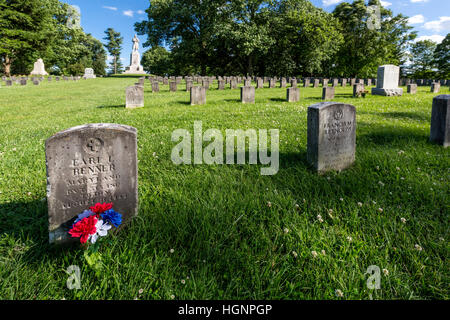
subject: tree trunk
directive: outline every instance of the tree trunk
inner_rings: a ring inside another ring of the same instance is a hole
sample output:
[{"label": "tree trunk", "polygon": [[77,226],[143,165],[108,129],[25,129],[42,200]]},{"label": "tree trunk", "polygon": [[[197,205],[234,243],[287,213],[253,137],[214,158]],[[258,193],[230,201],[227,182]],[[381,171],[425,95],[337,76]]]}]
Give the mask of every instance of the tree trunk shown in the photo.
[{"label": "tree trunk", "polygon": [[247,61],[247,74],[248,76],[252,76],[253,74],[253,59],[252,55],[249,55]]},{"label": "tree trunk", "polygon": [[117,56],[114,56],[114,74],[117,74]]},{"label": "tree trunk", "polygon": [[11,70],[12,59],[8,56],[6,56],[5,59],[4,64],[3,62],[4,67],[4,71],[6,76],[10,77],[11,76],[10,72]]}]

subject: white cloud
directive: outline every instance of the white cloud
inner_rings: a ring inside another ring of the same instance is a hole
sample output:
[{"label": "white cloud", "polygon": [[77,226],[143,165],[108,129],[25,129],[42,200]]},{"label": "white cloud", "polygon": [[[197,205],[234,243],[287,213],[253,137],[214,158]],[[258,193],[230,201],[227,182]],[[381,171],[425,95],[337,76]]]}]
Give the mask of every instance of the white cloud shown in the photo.
[{"label": "white cloud", "polygon": [[117,8],[116,7],[108,6],[103,6],[103,8],[114,11],[117,11]]},{"label": "white cloud", "polygon": [[125,10],[127,11],[123,11],[123,14],[126,16],[133,17],[134,13],[132,10]]},{"label": "white cloud", "polygon": [[423,23],[425,20],[424,16],[420,14],[416,15],[415,15],[409,18],[408,19],[408,23],[410,24],[414,24]]},{"label": "white cloud", "polygon": [[387,1],[383,1],[381,0],[380,2],[383,7],[387,8],[387,7],[392,5],[393,4]]},{"label": "white cloud", "polygon": [[337,4],[343,1],[344,0],[322,0],[323,7],[324,6],[329,6]]},{"label": "white cloud", "polygon": [[428,0],[409,0],[413,3],[424,3],[430,1]]},{"label": "white cloud", "polygon": [[436,20],[425,23],[424,26],[425,29],[430,30],[437,32],[446,31],[444,32],[449,32],[450,30],[450,16],[442,16],[444,17],[440,17],[439,20]]},{"label": "white cloud", "polygon": [[138,10],[137,13],[139,14],[143,14],[146,13],[142,10]]},{"label": "white cloud", "polygon": [[445,37],[441,35],[437,35],[437,34],[435,35],[427,36],[423,36],[417,37],[414,41],[414,42],[426,40],[431,40],[437,43],[441,43]]}]

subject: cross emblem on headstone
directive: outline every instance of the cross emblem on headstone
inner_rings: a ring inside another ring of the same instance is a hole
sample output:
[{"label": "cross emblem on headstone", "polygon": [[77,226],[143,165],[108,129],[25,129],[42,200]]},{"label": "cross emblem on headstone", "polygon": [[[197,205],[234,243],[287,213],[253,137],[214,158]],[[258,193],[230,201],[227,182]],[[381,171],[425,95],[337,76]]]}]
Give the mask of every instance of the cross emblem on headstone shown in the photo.
[{"label": "cross emblem on headstone", "polygon": [[101,142],[97,139],[95,138],[91,138],[90,140],[89,138],[87,145],[86,145],[88,149],[90,149],[91,152],[97,152],[99,147],[101,146]]}]

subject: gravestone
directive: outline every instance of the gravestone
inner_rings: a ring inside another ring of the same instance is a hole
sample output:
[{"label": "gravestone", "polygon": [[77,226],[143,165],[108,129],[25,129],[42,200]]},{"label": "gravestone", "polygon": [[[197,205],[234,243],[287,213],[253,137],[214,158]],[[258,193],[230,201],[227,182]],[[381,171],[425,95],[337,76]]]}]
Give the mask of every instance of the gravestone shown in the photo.
[{"label": "gravestone", "polygon": [[450,95],[439,95],[433,98],[430,134],[430,141],[435,142],[442,145],[446,148],[446,147],[450,146]]},{"label": "gravestone", "polygon": [[403,93],[403,88],[398,88],[399,78],[399,67],[394,65],[383,65],[378,68],[377,75],[377,79],[378,79],[376,88],[371,88],[372,95],[393,96],[401,96]]},{"label": "gravestone", "polygon": [[123,125],[103,123],[99,124],[90,124],[74,127],[60,132],[46,140],[45,145],[47,176],[47,192],[49,235],[49,243],[58,243],[73,242],[79,239],[71,238],[68,232],[76,217],[97,203],[113,203],[113,209],[122,215],[123,222],[127,222],[138,213],[138,195],[137,140],[137,132],[135,128]]},{"label": "gravestone", "polygon": [[280,88],[285,88],[286,86],[286,77],[285,79],[284,77],[280,79]]},{"label": "gravestone", "polygon": [[[25,86],[23,85],[27,85],[27,80],[20,80],[20,85]],[[34,82],[37,80],[32,81]]]},{"label": "gravestone", "polygon": [[85,68],[83,77],[86,79],[91,79],[96,78],[95,73],[94,75],[94,70],[91,68]]},{"label": "gravestone", "polygon": [[177,90],[177,82],[175,81],[171,81],[169,84],[169,91],[172,92],[176,92]]},{"label": "gravestone", "polygon": [[347,85],[347,80],[348,79],[345,78],[341,79],[341,85],[342,87],[346,87]]},{"label": "gravestone", "polygon": [[258,78],[256,82],[257,86],[255,87],[258,89],[260,89],[264,87],[264,84],[263,79],[259,78]]},{"label": "gravestone", "polygon": [[313,88],[318,88],[319,86],[319,79],[314,79],[313,86]]},{"label": "gravestone", "polygon": [[322,79],[322,86],[324,87],[328,86],[329,79],[324,79],[326,78]]},{"label": "gravestone", "polygon": [[332,81],[332,86],[335,87],[338,85],[338,79],[336,78],[335,77]]},{"label": "gravestone", "polygon": [[12,86],[12,80],[6,80],[5,82],[6,86]]},{"label": "gravestone", "polygon": [[417,92],[417,84],[408,84],[407,87],[407,93],[414,94],[418,93]]},{"label": "gravestone", "polygon": [[135,86],[130,86],[126,88],[126,108],[133,108],[144,107],[144,87],[139,85],[133,85]]},{"label": "gravestone", "polygon": [[191,86],[190,97],[190,104],[193,105],[201,105],[206,104],[206,88],[202,86],[193,86],[192,88]]},{"label": "gravestone", "polygon": [[364,84],[359,83],[355,83],[353,86],[353,97],[360,97],[364,94],[365,88],[364,89]]},{"label": "gravestone", "polygon": [[159,82],[156,81],[152,83],[152,92],[157,92],[161,91],[159,89]]},{"label": "gravestone", "polygon": [[287,88],[287,102],[297,102],[299,101],[300,93],[300,89],[296,87],[290,87],[292,88]]},{"label": "gravestone", "polygon": [[439,93],[440,89],[440,83],[436,82],[433,82],[431,85],[430,92],[433,93]]},{"label": "gravestone", "polygon": [[334,102],[322,102],[308,107],[307,126],[307,159],[318,172],[325,172],[331,170],[335,170],[339,171],[347,168],[353,164],[355,160],[356,136],[356,108],[352,105]]},{"label": "gravestone", "polygon": [[207,90],[209,90],[209,86],[210,84],[208,79],[203,79],[202,82],[202,86]]},{"label": "gravestone", "polygon": [[255,87],[251,86],[245,86],[241,87],[240,98],[241,96],[241,102],[244,103],[254,103],[255,101]]},{"label": "gravestone", "polygon": [[236,79],[231,79],[230,82],[230,89],[236,89],[237,85]]},{"label": "gravestone", "polygon": [[251,80],[247,79],[244,79],[244,86],[246,87],[251,86]]},{"label": "gravestone", "polygon": [[218,90],[224,90],[225,88],[225,80],[218,80]]},{"label": "gravestone", "polygon": [[356,83],[356,79],[355,78],[351,78],[350,81],[350,85],[353,87]]},{"label": "gravestone", "polygon": [[190,89],[193,85],[193,81],[191,80],[186,80],[186,90],[184,91],[189,92],[190,92]]},{"label": "gravestone", "polygon": [[275,86],[276,80],[274,78],[270,78],[269,81],[269,88],[275,88]]},{"label": "gravestone", "polygon": [[[40,81],[36,80],[34,81],[33,82],[34,85],[39,85],[40,83]],[[22,79],[21,81],[23,81]]]},{"label": "gravestone", "polygon": [[309,78],[305,78],[304,81],[303,85],[305,86],[303,87],[309,87],[310,85],[310,79]]},{"label": "gravestone", "polygon": [[50,75],[47,79],[48,82],[51,82],[52,81],[52,77]]},{"label": "gravestone", "polygon": [[335,88],[333,87],[324,86],[322,92],[322,100],[333,99],[334,99],[335,92]]},{"label": "gravestone", "polygon": [[297,85],[297,80],[298,79],[294,78],[290,80],[290,83],[291,87],[295,87],[296,89]]}]

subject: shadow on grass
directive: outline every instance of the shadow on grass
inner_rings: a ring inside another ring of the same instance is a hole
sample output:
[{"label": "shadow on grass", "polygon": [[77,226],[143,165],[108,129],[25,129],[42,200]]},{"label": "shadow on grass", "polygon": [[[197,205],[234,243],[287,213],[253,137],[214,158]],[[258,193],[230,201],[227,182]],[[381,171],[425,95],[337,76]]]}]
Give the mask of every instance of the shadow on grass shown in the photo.
[{"label": "shadow on grass", "polygon": [[124,104],[120,104],[122,105],[105,105],[97,106],[97,108],[107,108],[105,109],[114,108],[124,108],[127,106]]},{"label": "shadow on grass", "polygon": [[363,131],[366,131],[366,127],[370,132],[357,135],[358,144],[363,146],[361,147],[370,149],[370,145],[373,144],[397,146],[401,146],[405,147],[406,145],[420,141],[424,143],[428,143],[429,137],[427,134],[422,134],[413,129],[397,128],[392,126],[386,127],[378,127],[374,128],[373,124],[368,123],[360,121],[357,123],[357,127],[364,128]]},{"label": "shadow on grass", "polygon": [[417,113],[411,112],[362,112],[358,112],[361,114],[375,115],[375,116],[391,118],[397,119],[408,118],[412,120],[414,120],[430,122],[431,117],[431,113],[430,115],[425,115]]},{"label": "shadow on grass", "polygon": [[276,102],[287,102],[287,101],[286,99],[278,98],[271,98],[268,100]]}]

